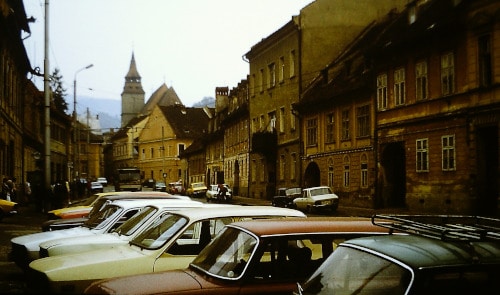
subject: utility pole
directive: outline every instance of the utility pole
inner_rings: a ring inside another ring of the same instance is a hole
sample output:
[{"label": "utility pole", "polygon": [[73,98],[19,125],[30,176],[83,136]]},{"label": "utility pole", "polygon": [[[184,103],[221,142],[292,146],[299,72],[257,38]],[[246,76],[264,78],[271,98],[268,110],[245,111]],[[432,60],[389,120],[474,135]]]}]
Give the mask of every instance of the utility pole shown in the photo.
[{"label": "utility pole", "polygon": [[[44,151],[45,155],[44,160],[44,168],[45,172],[44,179],[44,189],[49,191],[51,183],[51,153],[50,146],[51,148],[50,119],[50,79],[49,72],[50,72],[49,63],[49,0],[45,0],[45,8],[44,49],[44,100],[45,104],[44,115],[45,120],[44,123]],[[42,194],[46,194],[43,191]]]}]

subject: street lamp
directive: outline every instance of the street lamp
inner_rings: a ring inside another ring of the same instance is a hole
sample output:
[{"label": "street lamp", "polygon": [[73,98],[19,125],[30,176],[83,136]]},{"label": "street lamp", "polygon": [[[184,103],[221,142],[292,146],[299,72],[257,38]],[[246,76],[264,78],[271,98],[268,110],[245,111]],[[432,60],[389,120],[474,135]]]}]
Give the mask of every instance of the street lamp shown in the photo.
[{"label": "street lamp", "polygon": [[[74,178],[79,175],[80,162],[79,141],[79,134],[77,120],[76,104],[77,82],[77,74],[84,70],[88,69],[94,66],[91,64],[87,65],[87,66],[76,71],[74,77],[74,92],[73,111],[73,115],[74,137],[74,141],[76,149],[75,148],[73,152],[74,172]],[[75,162],[75,154],[78,155],[78,158]]]}]

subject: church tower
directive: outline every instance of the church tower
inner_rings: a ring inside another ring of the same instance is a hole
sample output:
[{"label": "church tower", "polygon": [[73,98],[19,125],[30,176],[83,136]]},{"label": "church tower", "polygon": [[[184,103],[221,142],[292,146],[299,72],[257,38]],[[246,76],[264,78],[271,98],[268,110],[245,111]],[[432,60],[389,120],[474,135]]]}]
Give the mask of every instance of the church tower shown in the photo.
[{"label": "church tower", "polygon": [[138,116],[141,112],[144,106],[145,102],[145,93],[142,87],[141,81],[141,77],[138,73],[135,60],[134,53],[132,53],[132,56],[129,70],[125,78],[125,83],[123,91],[121,95],[122,99],[121,126],[124,127],[132,119]]}]

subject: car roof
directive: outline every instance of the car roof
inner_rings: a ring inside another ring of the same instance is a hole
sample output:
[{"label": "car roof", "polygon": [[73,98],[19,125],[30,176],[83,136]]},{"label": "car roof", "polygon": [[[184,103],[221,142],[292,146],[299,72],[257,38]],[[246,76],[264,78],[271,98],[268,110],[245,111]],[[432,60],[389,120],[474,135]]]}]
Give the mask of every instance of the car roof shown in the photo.
[{"label": "car roof", "polygon": [[143,207],[149,205],[167,206],[198,205],[203,204],[198,201],[187,200],[175,199],[122,199],[120,200],[116,200],[111,202],[110,204],[116,205],[121,207],[128,208]]},{"label": "car roof", "polygon": [[449,265],[459,265],[475,263],[500,263],[500,244],[497,242],[486,242],[448,241],[414,235],[388,235],[386,236],[377,236],[358,238],[346,241],[344,246],[351,246],[360,247],[385,256],[393,258],[406,264],[413,268],[438,267]]},{"label": "car roof", "polygon": [[388,233],[390,230],[373,225],[370,218],[360,217],[309,217],[305,219],[301,218],[274,219],[243,221],[235,222],[231,226],[240,228],[251,232],[258,236],[282,235],[291,234],[296,234],[312,232],[343,232],[356,233],[363,232]]},{"label": "car roof", "polygon": [[219,204],[207,204],[201,208],[187,209],[177,212],[176,213],[184,216],[190,219],[200,219],[220,217],[249,216],[267,216],[271,217],[274,216],[307,217],[303,212],[293,209],[268,206],[251,206],[227,204],[223,205]]},{"label": "car roof", "polygon": [[185,196],[177,195],[173,195],[165,192],[151,191],[140,191],[136,192],[125,191],[121,192],[115,192],[104,196],[105,199],[110,200],[124,199],[137,198],[137,199],[142,198],[148,198],[152,199],[156,198],[177,199],[189,199],[189,197]]}]

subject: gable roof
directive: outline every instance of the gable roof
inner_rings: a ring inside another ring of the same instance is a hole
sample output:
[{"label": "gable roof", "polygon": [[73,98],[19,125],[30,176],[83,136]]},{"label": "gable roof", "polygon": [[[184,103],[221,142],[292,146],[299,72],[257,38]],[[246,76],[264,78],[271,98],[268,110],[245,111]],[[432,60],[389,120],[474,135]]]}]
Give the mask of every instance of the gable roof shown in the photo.
[{"label": "gable roof", "polygon": [[150,97],[144,106],[142,110],[142,114],[147,115],[151,113],[153,109],[156,105],[161,106],[166,106],[183,105],[183,104],[175,91],[172,87],[168,87],[164,82]]},{"label": "gable roof", "polygon": [[176,105],[172,106],[158,106],[166,119],[172,128],[177,137],[182,138],[197,138],[201,136],[206,133],[208,127],[208,123],[209,119],[208,115],[203,108],[186,107],[182,105]]}]

